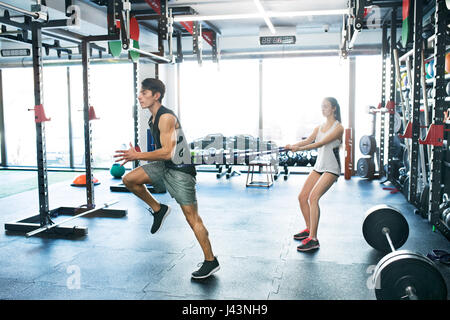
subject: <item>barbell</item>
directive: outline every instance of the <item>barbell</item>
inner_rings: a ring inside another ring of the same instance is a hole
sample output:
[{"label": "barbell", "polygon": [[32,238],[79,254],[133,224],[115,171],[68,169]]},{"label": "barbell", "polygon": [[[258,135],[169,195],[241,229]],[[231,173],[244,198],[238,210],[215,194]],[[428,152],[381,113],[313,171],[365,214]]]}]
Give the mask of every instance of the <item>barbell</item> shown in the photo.
[{"label": "barbell", "polygon": [[368,244],[379,251],[387,252],[392,251],[382,258],[375,267],[372,280],[374,285],[376,298],[380,300],[447,300],[447,291],[446,282],[433,261],[422,255],[408,250],[403,250],[397,251],[407,240],[409,233],[409,227],[406,220],[399,210],[391,206],[383,204],[375,206],[368,210],[362,227],[363,235]]},{"label": "barbell", "polygon": [[59,222],[58,223],[48,224],[32,231],[27,233],[25,237],[30,237],[37,234],[51,229],[55,227],[73,220],[93,212],[103,209],[107,208],[119,202],[117,199],[116,201],[112,201],[108,203],[105,203],[102,207],[94,208],[92,209],[73,216],[69,218]]}]

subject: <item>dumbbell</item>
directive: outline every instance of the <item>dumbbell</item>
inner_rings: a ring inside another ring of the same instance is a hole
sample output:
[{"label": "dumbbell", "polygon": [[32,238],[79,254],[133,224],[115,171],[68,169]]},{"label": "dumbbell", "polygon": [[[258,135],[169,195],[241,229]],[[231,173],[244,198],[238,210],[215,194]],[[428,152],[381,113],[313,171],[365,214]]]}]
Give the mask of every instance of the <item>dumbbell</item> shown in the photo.
[{"label": "dumbbell", "polygon": [[314,166],[316,162],[318,154],[319,153],[315,150],[311,150],[310,153],[310,158],[309,162],[311,166]]},{"label": "dumbbell", "polygon": [[368,210],[362,227],[363,235],[368,244],[379,251],[387,252],[392,251],[381,259],[375,267],[372,280],[374,285],[376,298],[380,300],[447,300],[447,289],[445,281],[443,277],[433,262],[428,258],[418,253],[406,250],[397,251],[407,240],[409,233],[409,227],[406,220],[398,209],[384,204],[375,206]]},{"label": "dumbbell", "polygon": [[306,166],[309,162],[309,157],[308,159],[309,153],[310,152],[302,151],[301,152],[297,152],[297,166],[301,167]]},{"label": "dumbbell", "polygon": [[287,166],[295,166],[295,165],[297,161],[297,154],[292,151],[287,151],[286,154],[288,158],[286,162]]}]

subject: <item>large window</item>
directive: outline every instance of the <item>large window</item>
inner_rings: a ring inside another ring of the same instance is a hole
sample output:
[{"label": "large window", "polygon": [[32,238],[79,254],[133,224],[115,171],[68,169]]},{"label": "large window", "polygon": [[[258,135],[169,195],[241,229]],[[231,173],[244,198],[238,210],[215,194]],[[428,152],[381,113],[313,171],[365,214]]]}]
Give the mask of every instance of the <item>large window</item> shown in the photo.
[{"label": "large window", "polygon": [[324,97],[331,96],[336,97],[342,108],[341,113],[342,119],[346,119],[346,113],[348,109],[348,66],[346,61],[342,61],[337,57],[321,57],[323,58],[268,59],[262,61],[262,90],[260,91],[260,69],[258,60],[231,60],[221,61],[219,65],[205,62],[201,68],[196,62],[183,63],[181,70],[181,120],[190,140],[214,133],[221,133],[225,136],[248,134],[259,137],[260,93],[262,97],[263,139],[275,141],[278,145],[296,142],[309,135],[315,127],[324,120],[321,113],[321,102]]},{"label": "large window", "polygon": [[34,118],[34,113],[28,110],[34,108],[34,93],[32,68],[20,68],[16,69],[5,69],[2,71],[3,75],[3,88],[4,110],[5,125],[6,147],[8,165],[13,166],[19,165],[26,166],[36,166],[36,134]]},{"label": "large window", "polygon": [[310,135],[315,127],[324,122],[321,110],[321,104],[324,97],[335,97],[341,106],[341,118],[345,124],[348,107],[348,66],[346,61],[342,61],[337,57],[319,57],[314,58],[269,59],[263,62],[263,85],[262,89],[263,99],[263,132],[264,139],[274,141],[279,145],[291,144],[297,142]]},{"label": "large window", "polygon": [[[133,69],[132,64],[118,64],[106,65],[90,65],[90,101],[99,119],[91,121],[94,167],[110,167],[114,161],[113,155],[115,150],[129,147],[129,143],[134,141],[133,118],[132,112],[134,103],[133,84]],[[74,157],[75,166],[84,166],[84,145],[83,94],[82,66],[71,67],[71,77],[70,81],[71,89]],[[131,167],[132,163],[128,163],[125,167]]]},{"label": "large window", "polygon": [[259,89],[259,65],[257,60],[239,60],[229,61],[221,61],[219,65],[211,62],[204,62],[201,67],[195,62],[183,62],[180,73],[181,89],[180,88],[181,111],[180,120],[189,141],[211,134],[220,133],[227,137],[242,134],[247,134],[258,137]]},{"label": "large window", "polygon": [[45,67],[43,74],[43,82],[44,104],[46,115],[51,118],[51,121],[45,123],[46,129],[46,139],[47,161],[48,166],[62,166],[67,167],[70,165],[69,160],[69,146],[68,119],[67,79],[67,71],[66,67]]},{"label": "large window", "polygon": [[[91,121],[92,131],[92,140],[94,167],[110,167],[114,161],[114,151],[120,148],[128,147],[129,143],[134,141],[133,119],[132,110],[134,104],[133,81],[133,69],[132,64],[90,65],[90,100],[99,120]],[[69,128],[72,127],[72,137],[74,161],[74,167],[85,167],[84,152],[83,87],[82,70],[81,66],[73,66],[69,68],[70,74],[70,89],[68,85],[68,78],[67,67],[50,67],[46,66],[43,70],[43,102],[46,116],[52,119],[45,123],[45,132],[48,167],[62,166],[66,167],[70,166],[70,147]],[[34,112],[28,110],[34,108],[34,91],[33,68],[12,68],[2,70],[3,82],[3,94],[7,156],[8,166],[36,166],[36,134],[34,118]],[[69,120],[69,92],[71,103],[71,124]],[[126,166],[131,167],[131,163]]]},{"label": "large window", "polygon": [[[362,135],[372,135],[372,116],[368,115],[369,106],[377,107],[381,100],[381,75],[382,65],[380,56],[358,56],[356,59],[356,77],[355,81],[356,85],[355,100],[355,140],[354,144],[355,148],[355,166],[357,161],[362,155],[359,149],[359,141]],[[380,114],[377,114],[377,124],[380,124]],[[377,141],[379,141],[379,129],[377,129]]]}]

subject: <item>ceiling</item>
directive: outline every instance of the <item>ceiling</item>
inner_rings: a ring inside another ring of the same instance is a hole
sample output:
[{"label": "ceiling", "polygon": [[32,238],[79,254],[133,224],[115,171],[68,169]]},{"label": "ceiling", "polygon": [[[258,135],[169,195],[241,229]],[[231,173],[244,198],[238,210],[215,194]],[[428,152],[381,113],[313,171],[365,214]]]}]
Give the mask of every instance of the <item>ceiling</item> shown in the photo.
[{"label": "ceiling", "polygon": [[[289,30],[290,35],[295,35],[297,40],[295,44],[260,46],[259,37],[263,29],[271,35],[265,20],[260,14],[254,0],[170,0],[167,7],[173,11],[175,19],[190,13],[210,19],[201,22],[203,29],[214,29],[218,34],[218,49],[223,57],[242,54],[256,55],[260,54],[282,52],[286,53],[313,50],[332,50],[336,53],[341,42],[343,19],[342,10],[348,10],[348,0],[259,0],[277,34],[285,35],[285,30]],[[50,46],[54,44],[57,36],[57,46],[71,48],[74,57],[79,53],[77,48],[82,36],[107,34],[106,7],[101,5],[103,0],[74,0],[74,4],[80,8],[80,26],[54,29],[46,29],[43,35],[43,42]],[[152,52],[157,51],[157,20],[139,20],[140,30],[139,44],[142,50]],[[362,31],[356,39],[355,48],[371,48],[372,52],[379,52],[381,37],[381,28],[369,27]],[[65,19],[63,0],[46,0],[45,2],[50,19]],[[184,57],[188,59],[193,57],[192,37],[180,23],[176,22],[173,29],[183,31],[182,45]],[[147,1],[152,0],[131,0],[131,13],[136,16],[155,15]],[[17,42],[0,33],[0,48],[32,48],[29,44]],[[373,10],[372,19],[378,23],[390,18],[391,9],[381,5]],[[3,2],[29,11],[36,0],[8,0]],[[92,54],[96,55],[97,49],[104,49],[102,57],[109,56],[107,42],[97,42]],[[203,42],[204,57],[207,58],[211,53],[211,46]],[[0,65],[13,60],[18,58],[0,58]],[[401,0],[381,1],[377,4],[388,3],[401,3]],[[56,50],[49,49],[49,57],[56,57]],[[292,17],[279,17],[286,13],[295,13]],[[7,25],[7,31],[13,31],[18,29]],[[10,10],[11,17],[21,15]],[[67,57],[67,52],[62,51],[61,58]],[[401,19],[401,10],[397,10],[397,17]],[[310,12],[302,17],[300,12]],[[0,9],[0,14],[4,16],[4,9]],[[331,10],[341,10],[338,14]],[[166,41],[165,45],[166,53],[168,46]],[[20,18],[13,18],[20,22]],[[242,17],[247,14],[251,17]],[[239,15],[234,17],[229,15]]]}]

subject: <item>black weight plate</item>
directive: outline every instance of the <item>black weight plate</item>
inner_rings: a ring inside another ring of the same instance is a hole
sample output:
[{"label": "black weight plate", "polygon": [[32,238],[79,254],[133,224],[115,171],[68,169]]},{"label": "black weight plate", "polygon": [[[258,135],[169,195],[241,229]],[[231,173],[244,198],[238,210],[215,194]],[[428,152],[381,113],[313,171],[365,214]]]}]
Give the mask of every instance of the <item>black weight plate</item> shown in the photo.
[{"label": "black weight plate", "polygon": [[409,153],[407,148],[405,148],[403,152],[403,164],[406,169],[406,171],[409,171]]},{"label": "black weight plate", "polygon": [[308,162],[309,164],[309,159],[308,157],[309,153],[307,152],[298,152],[297,155],[297,166],[307,166]]},{"label": "black weight plate", "polygon": [[357,163],[357,175],[361,177],[362,178],[372,178],[374,174],[375,169],[375,165],[373,159],[371,158],[360,158]]},{"label": "black weight plate", "polygon": [[430,188],[429,184],[427,184],[423,187],[425,188],[420,192],[420,209],[424,218],[428,216],[427,215],[429,208],[429,204]]},{"label": "black weight plate", "polygon": [[398,135],[394,135],[393,138],[393,144],[391,149],[392,157],[399,159],[403,157],[403,154],[404,148],[402,144],[402,142]]},{"label": "black weight plate", "polygon": [[376,140],[374,136],[365,135],[361,137],[359,145],[360,146],[360,150],[363,155],[372,155],[376,150]]},{"label": "black weight plate", "polygon": [[442,275],[431,260],[417,253],[405,250],[390,253],[381,259],[374,270],[373,281],[375,289],[375,295],[378,300],[394,300],[409,299],[406,292],[406,287],[412,287],[417,299],[422,300],[447,300],[447,289],[445,281]]},{"label": "black weight plate", "polygon": [[384,233],[383,232],[383,228],[388,228],[390,238],[395,249],[400,248],[407,240],[409,233],[409,227],[407,222],[402,213],[393,207],[384,204],[375,206],[368,210],[364,219],[362,231],[365,239],[369,245],[378,250],[384,252],[390,252],[391,249]]},{"label": "black weight plate", "polygon": [[408,199],[409,201],[409,179],[410,181],[409,174],[405,179],[402,186],[402,192],[404,195],[407,201]]}]

